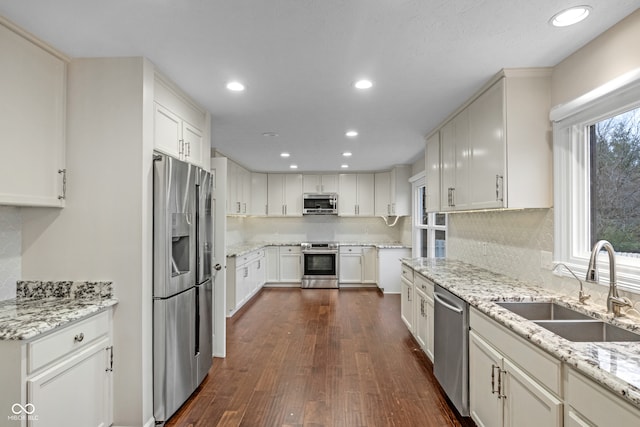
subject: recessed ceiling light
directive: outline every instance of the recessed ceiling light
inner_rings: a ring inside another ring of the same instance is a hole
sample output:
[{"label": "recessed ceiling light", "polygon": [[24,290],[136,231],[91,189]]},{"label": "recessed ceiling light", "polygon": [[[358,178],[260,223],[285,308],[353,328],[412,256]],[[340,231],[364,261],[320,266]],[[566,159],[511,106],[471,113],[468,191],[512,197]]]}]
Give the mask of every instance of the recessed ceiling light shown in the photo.
[{"label": "recessed ceiling light", "polygon": [[281,157],[286,158],[290,157],[290,153],[286,152],[282,152],[280,155]]},{"label": "recessed ceiling light", "polygon": [[295,164],[291,164],[290,167],[290,169],[296,169],[299,167]]},{"label": "recessed ceiling light", "polygon": [[352,153],[350,152],[344,152],[341,154],[345,157],[349,157],[352,156]]},{"label": "recessed ceiling light", "polygon": [[349,165],[347,164],[342,164],[341,167],[342,168],[344,169],[349,168]]},{"label": "recessed ceiling light", "polygon": [[278,133],[274,132],[265,132],[261,134],[263,135],[261,136],[266,137],[270,137],[270,138],[274,137],[278,137],[279,135]]},{"label": "recessed ceiling light", "polygon": [[227,84],[226,86],[228,90],[236,92],[240,92],[245,90],[245,86],[241,83],[237,81],[232,81],[228,83]]},{"label": "recessed ceiling light", "polygon": [[587,18],[592,7],[585,5],[570,8],[562,11],[554,15],[550,20],[551,24],[556,27],[564,27],[572,25],[577,23]]},{"label": "recessed ceiling light", "polygon": [[368,89],[372,87],[373,85],[372,81],[366,79],[363,79],[359,80],[354,83],[354,87],[358,89]]},{"label": "recessed ceiling light", "polygon": [[344,134],[348,137],[352,137],[351,138],[358,136],[358,132],[354,130],[349,130],[351,131],[348,131]]}]

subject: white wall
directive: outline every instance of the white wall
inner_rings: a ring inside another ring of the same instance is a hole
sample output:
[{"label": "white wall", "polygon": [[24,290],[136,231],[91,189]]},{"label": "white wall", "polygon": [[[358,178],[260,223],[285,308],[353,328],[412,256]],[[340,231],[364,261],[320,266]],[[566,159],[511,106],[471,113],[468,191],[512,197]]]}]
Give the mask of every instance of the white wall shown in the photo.
[{"label": "white wall", "polygon": [[291,242],[314,241],[363,242],[397,242],[401,241],[404,223],[402,219],[393,227],[388,227],[381,218],[346,218],[335,216],[325,216],[320,215],[294,218],[272,218],[250,217],[243,218],[227,217],[227,246],[243,242]]},{"label": "white wall", "polygon": [[121,301],[114,312],[114,350],[116,365],[114,372],[114,425],[142,426],[152,417],[152,373],[151,334],[152,236],[153,66],[142,58],[74,59],[69,65],[68,94],[67,165],[68,175],[66,208],[62,209],[23,208],[23,279],[30,280],[100,280],[113,282],[115,296]]},{"label": "white wall", "polygon": [[16,281],[21,279],[21,262],[22,234],[21,232],[22,222],[19,208],[0,206],[0,301],[16,297]]}]

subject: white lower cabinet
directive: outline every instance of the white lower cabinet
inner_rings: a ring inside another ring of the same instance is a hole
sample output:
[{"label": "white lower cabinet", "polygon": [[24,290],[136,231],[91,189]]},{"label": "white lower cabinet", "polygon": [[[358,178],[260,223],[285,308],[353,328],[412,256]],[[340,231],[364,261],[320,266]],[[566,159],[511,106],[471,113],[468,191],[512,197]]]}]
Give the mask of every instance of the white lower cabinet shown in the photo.
[{"label": "white lower cabinet", "polygon": [[569,367],[566,374],[565,395],[567,405],[565,417],[565,426],[640,426],[640,410],[632,406],[601,386]]},{"label": "white lower cabinet", "polygon": [[299,285],[302,279],[301,250],[300,246],[280,246],[279,265],[279,282],[284,283],[295,283]]},{"label": "white lower cabinet", "polygon": [[433,290],[434,286],[432,282],[419,274],[414,274],[414,302],[415,304],[413,313],[414,317],[414,328],[413,333],[420,346],[430,360],[433,361],[434,338],[434,333]]},{"label": "white lower cabinet", "polygon": [[518,426],[563,426],[563,406],[562,402],[509,359],[505,357],[472,330],[470,334],[469,359],[470,409],[472,419],[480,426]]},{"label": "white lower cabinet", "polygon": [[413,301],[414,297],[414,286],[412,282],[410,282],[403,276],[401,280],[401,318],[409,330],[409,331],[413,332],[414,328],[414,314],[414,305]]},{"label": "white lower cabinet", "polygon": [[226,296],[227,310],[227,316],[232,316],[262,288],[266,280],[265,250],[260,249],[240,256],[228,257],[227,264],[227,292]]},{"label": "white lower cabinet", "polygon": [[470,311],[469,353],[469,381],[470,415],[478,426],[563,426],[563,403],[560,398],[561,390],[561,362],[497,324],[474,309]]},{"label": "white lower cabinet", "polygon": [[340,284],[375,284],[377,273],[377,260],[375,247],[361,246],[340,246],[339,253],[339,280]]},{"label": "white lower cabinet", "polygon": [[0,341],[0,352],[4,356],[0,372],[3,384],[0,390],[0,407],[7,409],[7,424],[24,427],[41,425],[79,427],[108,426],[112,425],[112,375],[113,371],[112,314],[109,309],[30,341]]}]

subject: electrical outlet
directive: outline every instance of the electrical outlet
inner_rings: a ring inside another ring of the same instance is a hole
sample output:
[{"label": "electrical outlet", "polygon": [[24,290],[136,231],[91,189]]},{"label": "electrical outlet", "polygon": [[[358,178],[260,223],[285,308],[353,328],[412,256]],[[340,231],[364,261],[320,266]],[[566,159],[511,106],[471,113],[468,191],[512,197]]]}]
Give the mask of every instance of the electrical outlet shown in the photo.
[{"label": "electrical outlet", "polygon": [[548,270],[552,270],[553,266],[552,254],[551,252],[542,250],[540,253],[540,268]]}]

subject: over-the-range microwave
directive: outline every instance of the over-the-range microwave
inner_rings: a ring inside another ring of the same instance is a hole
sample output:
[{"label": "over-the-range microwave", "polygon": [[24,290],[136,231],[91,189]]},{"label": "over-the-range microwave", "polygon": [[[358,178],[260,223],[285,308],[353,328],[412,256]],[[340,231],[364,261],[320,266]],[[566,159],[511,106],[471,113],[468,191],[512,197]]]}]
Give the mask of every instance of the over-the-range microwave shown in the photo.
[{"label": "over-the-range microwave", "polygon": [[337,201],[338,195],[335,193],[304,193],[303,198],[303,215],[337,215]]}]

